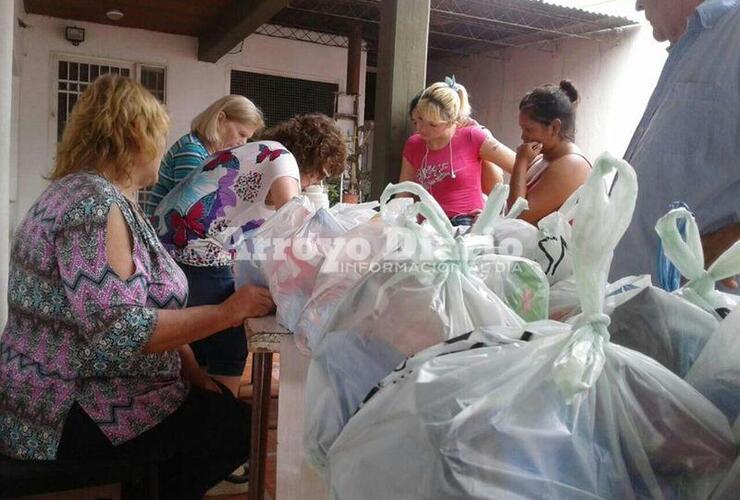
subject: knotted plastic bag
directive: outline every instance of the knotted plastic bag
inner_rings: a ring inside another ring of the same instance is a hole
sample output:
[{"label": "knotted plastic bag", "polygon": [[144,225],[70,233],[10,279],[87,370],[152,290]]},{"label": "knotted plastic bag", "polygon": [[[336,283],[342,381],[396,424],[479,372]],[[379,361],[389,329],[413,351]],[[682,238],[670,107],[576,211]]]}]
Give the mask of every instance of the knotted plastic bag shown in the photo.
[{"label": "knotted plastic bag", "polygon": [[372,269],[346,292],[324,328],[310,344],[312,357],[307,383],[307,408],[304,440],[310,461],[320,469],[324,467],[326,454],[331,444],[367,393],[404,358],[437,343],[480,326],[499,325],[521,325],[524,321],[489,289],[472,267],[480,252],[491,251],[492,238],[483,236],[455,238],[453,229],[440,206],[422,187],[414,183],[402,183],[386,188],[381,198],[381,206],[385,206],[392,195],[407,192],[417,195],[421,200],[413,205],[415,212],[423,217],[424,223],[418,224],[416,215],[406,220],[412,237],[404,250],[414,247],[414,252],[394,252],[383,256]]},{"label": "knotted plastic bag", "polygon": [[[726,418],[703,396],[661,365],[640,353],[609,343],[608,318],[602,312],[607,273],[614,247],[630,220],[636,194],[635,174],[625,162],[604,156],[596,164],[575,217],[572,248],[576,282],[584,314],[572,325],[547,320],[513,328],[479,329],[460,341],[434,346],[405,360],[369,394],[360,410],[351,418],[328,453],[331,498],[359,500],[382,498],[427,499],[521,499],[706,498],[734,457],[735,445]],[[601,179],[617,170],[620,177],[610,199]]]},{"label": "knotted plastic bag", "polygon": [[[716,291],[713,282],[740,272],[740,245],[730,249],[718,258],[708,271],[704,271],[704,258],[697,224],[690,212],[684,208],[677,208],[670,211],[657,222],[656,227],[666,255],[689,280],[685,286],[673,293],[668,293],[656,287],[648,287],[619,306],[612,315],[610,330],[613,342],[632,348],[655,359],[681,377],[685,377],[691,367],[703,351],[707,342],[717,327],[720,316],[733,307],[738,297]],[[686,236],[685,240],[679,228],[683,225]]]},{"label": "knotted plastic bag", "polygon": [[[414,201],[410,198],[398,198],[384,203],[379,214],[370,220],[350,230],[335,241],[316,277],[313,291],[302,312],[294,332],[297,348],[305,354],[309,354],[320,334],[325,331],[327,323],[337,306],[349,289],[359,281],[364,274],[377,267],[378,262],[389,253],[402,255],[415,250],[409,246],[415,244],[415,238],[409,226],[416,223],[416,213],[410,208]],[[429,228],[425,228],[427,238],[433,238],[435,233]]]},{"label": "knotted plastic bag", "polygon": [[[665,254],[688,281],[684,286],[675,293],[709,311],[730,311],[740,303],[740,297],[716,290],[715,282],[740,274],[740,240],[716,259],[714,263],[705,271],[704,266],[704,254],[698,227],[693,215],[686,208],[677,208],[670,211],[657,222],[656,229],[664,247]],[[677,227],[682,221],[685,225],[685,240]]]}]

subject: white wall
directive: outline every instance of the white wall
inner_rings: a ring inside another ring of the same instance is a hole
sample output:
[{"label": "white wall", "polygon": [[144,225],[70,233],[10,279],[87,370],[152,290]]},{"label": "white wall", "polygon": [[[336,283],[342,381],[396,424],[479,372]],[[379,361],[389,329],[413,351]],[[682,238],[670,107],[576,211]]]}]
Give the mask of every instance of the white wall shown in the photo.
[{"label": "white wall", "polygon": [[[18,201],[15,220],[17,224],[47,184],[43,177],[49,172],[52,165],[55,139],[51,104],[56,97],[53,91],[53,73],[50,62],[54,53],[162,65],[167,66],[167,105],[172,121],[170,143],[188,131],[191,119],[212,101],[229,92],[229,73],[232,68],[268,74],[335,83],[344,91],[346,82],[347,50],[303,42],[253,35],[246,40],[240,53],[225,56],[216,64],[197,61],[197,38],[182,36],[32,15],[26,15],[23,20],[30,26],[22,31],[23,52],[21,57],[22,69],[20,79],[20,120],[18,138],[18,160],[20,167],[17,190]],[[69,24],[86,29],[86,41],[75,48],[63,38],[64,28]],[[363,52],[362,74],[364,74],[365,56]]]},{"label": "white wall", "polygon": [[572,39],[541,46],[507,49],[502,51],[434,62],[430,66],[428,81],[437,81],[446,75],[455,74],[458,82],[464,84],[470,93],[475,118],[489,126],[498,139],[514,149],[521,142],[518,124],[518,104],[526,92],[543,83],[558,84],[563,78],[572,80],[581,94],[581,102],[578,109],[576,142],[592,159],[605,150],[622,155],[643,112],[667,56],[664,44],[658,44],[652,37],[652,30],[643,20],[643,24],[614,33],[598,34],[594,40]]},{"label": "white wall", "polygon": [[[14,22],[13,71],[13,80],[11,118],[10,179],[9,185],[10,197],[10,208],[11,220],[15,220],[15,211],[17,199],[18,155],[18,138],[20,118],[19,114],[20,102],[20,93],[22,66],[23,42],[22,30],[18,22]],[[15,14],[16,18],[21,18],[25,17],[25,12],[23,4],[23,0],[15,0]]]}]

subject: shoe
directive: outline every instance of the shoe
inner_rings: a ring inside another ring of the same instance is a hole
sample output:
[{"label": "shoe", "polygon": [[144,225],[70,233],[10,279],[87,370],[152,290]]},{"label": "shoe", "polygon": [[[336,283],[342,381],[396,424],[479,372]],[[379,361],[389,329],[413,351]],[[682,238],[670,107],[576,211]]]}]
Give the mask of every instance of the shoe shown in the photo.
[{"label": "shoe", "polygon": [[237,495],[246,493],[248,489],[249,471],[249,467],[248,462],[236,468],[225,480],[224,480],[214,486],[206,492],[205,496]]},{"label": "shoe", "polygon": [[238,484],[247,483],[249,479],[249,462],[246,463],[238,467],[228,476],[226,480],[233,483]]}]

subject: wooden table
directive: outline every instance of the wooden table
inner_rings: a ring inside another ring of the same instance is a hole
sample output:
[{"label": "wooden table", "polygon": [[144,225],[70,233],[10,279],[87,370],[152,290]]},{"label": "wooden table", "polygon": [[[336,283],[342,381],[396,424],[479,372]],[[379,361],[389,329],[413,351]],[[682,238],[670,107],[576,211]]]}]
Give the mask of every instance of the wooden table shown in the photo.
[{"label": "wooden table", "polygon": [[263,500],[265,493],[265,471],[273,354],[278,352],[281,358],[280,367],[279,406],[277,440],[277,500],[323,500],[328,498],[326,484],[305,461],[303,443],[303,425],[305,409],[305,382],[310,359],[298,351],[291,333],[279,324],[274,315],[262,318],[254,318],[246,320],[245,327],[250,351],[253,355],[252,429],[251,434],[249,500]]}]

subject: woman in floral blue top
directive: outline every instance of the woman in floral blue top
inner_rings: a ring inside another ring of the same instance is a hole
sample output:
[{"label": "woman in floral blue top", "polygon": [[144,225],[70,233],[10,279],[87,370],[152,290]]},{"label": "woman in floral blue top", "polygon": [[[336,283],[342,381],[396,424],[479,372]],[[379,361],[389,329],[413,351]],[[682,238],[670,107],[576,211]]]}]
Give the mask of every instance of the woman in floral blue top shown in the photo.
[{"label": "woman in floral blue top", "polygon": [[228,95],[217,100],[192,120],[190,132],[175,142],[162,159],[157,182],[152,187],[147,198],[142,205],[147,216],[152,216],[161,200],[166,195],[193,170],[199,166],[214,152],[242,145],[258,130],[264,126],[262,113],[249,99],[238,95]]},{"label": "woman in floral blue top", "polygon": [[243,322],[245,317],[263,315],[274,307],[267,290],[245,286],[219,305],[182,309],[188,294],[185,276],[161,246],[154,231],[134,202],[136,191],[155,180],[170,120],[161,105],[138,83],[120,76],[103,76],[82,94],[68,121],[51,176],[53,181],[32,207],[17,230],[12,244],[9,286],[9,318],[0,342],[0,453],[25,460],[93,460],[104,457],[159,460],[162,497],[197,498],[246,460],[248,454],[250,409],[208,378],[198,367],[188,343]]}]

